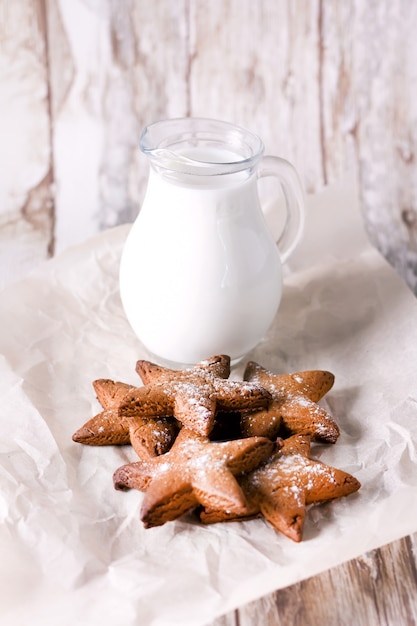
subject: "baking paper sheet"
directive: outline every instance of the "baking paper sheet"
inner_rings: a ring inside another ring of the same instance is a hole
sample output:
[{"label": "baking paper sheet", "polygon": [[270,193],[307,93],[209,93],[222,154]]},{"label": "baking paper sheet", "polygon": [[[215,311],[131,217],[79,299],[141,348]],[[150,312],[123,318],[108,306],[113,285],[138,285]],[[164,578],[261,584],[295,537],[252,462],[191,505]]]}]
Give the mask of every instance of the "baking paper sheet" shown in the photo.
[{"label": "baking paper sheet", "polygon": [[[309,509],[302,544],[295,544],[260,520],[203,527],[183,520],[146,531],[137,517],[142,495],[135,491],[124,493],[113,490],[112,477],[115,468],[136,458],[130,446],[96,448],[72,443],[71,434],[100,409],[90,382],[106,377],[136,384],[140,383],[134,371],[136,359],[148,357],[132,333],[122,311],[118,293],[118,263],[129,226],[117,227],[61,255],[0,295],[0,484],[0,623],[7,625],[64,625],[184,626],[208,624],[217,616],[258,597],[315,574],[383,544],[417,530],[417,408],[416,399],[417,303],[410,290],[369,244],[360,219],[354,177],[348,176],[344,182],[308,200],[308,217],[305,238],[286,271],[284,297],[275,322],[265,340],[248,356],[278,373],[312,368],[332,370],[336,377],[335,385],[322,402],[340,424],[341,436],[336,445],[314,446],[314,456],[354,474],[362,483],[361,491],[346,499]],[[244,365],[232,371],[234,379],[240,376]]]}]

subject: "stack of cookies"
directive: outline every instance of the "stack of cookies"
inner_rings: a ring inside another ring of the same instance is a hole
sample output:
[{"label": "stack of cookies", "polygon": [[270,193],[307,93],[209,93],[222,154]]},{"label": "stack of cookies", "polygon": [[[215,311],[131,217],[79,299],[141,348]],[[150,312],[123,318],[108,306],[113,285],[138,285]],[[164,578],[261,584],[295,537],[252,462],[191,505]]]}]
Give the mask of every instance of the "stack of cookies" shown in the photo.
[{"label": "stack of cookies", "polygon": [[193,511],[203,523],[239,520],[262,516],[276,529],[294,541],[301,541],[307,505],[326,501],[348,495],[358,490],[361,485],[352,475],[311,458],[310,447],[312,441],[335,444],[340,434],[334,418],[317,403],[333,387],[334,375],[325,371],[307,371],[277,376],[253,361],[247,364],[242,381],[230,380],[230,357],[219,354],[185,370],[171,370],[141,359],[135,367],[143,384],[137,387],[105,379],[97,380],[93,384],[103,410],[90,420],[73,435],[73,441],[90,445],[112,445],[131,444],[139,458],[137,462],[126,464],[114,472],[114,487],[119,490],[134,489],[144,492],[140,516],[145,527],[159,526]]}]

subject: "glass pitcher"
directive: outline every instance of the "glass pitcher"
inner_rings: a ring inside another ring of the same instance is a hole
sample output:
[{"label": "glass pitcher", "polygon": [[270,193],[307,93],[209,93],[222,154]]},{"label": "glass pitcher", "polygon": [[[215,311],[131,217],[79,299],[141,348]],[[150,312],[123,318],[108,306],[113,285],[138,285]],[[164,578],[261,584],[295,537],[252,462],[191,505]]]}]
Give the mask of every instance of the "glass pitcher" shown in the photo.
[{"label": "glass pitcher", "polygon": [[[282,263],[288,259],[301,237],[304,219],[303,191],[296,172],[290,163],[278,157],[264,156],[264,147],[260,138],[244,129],[222,121],[194,118],[159,121],[143,129],[139,146],[150,162],[149,178],[143,205],[129,233],[122,254],[120,269],[120,292],[124,310],[133,330],[155,361],[183,367],[217,354],[228,354],[233,361],[238,361],[257,345],[269,328],[278,309],[282,293]],[[266,175],[278,178],[285,198],[286,220],[282,236],[275,242],[268,228],[260,204],[257,181]]]}]

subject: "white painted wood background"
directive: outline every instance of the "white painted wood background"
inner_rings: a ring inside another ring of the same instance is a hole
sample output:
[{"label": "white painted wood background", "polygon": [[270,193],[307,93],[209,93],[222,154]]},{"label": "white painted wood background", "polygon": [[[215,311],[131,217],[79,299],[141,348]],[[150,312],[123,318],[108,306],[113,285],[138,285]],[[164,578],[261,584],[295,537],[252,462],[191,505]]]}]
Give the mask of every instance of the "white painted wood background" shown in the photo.
[{"label": "white painted wood background", "polygon": [[137,149],[141,127],[157,119],[189,115],[214,117],[241,124],[262,136],[268,152],[289,158],[299,170],[308,193],[340,179],[348,169],[357,172],[363,216],[371,239],[417,294],[417,171],[416,166],[417,120],[417,0],[0,0],[0,266],[3,285],[28,272],[32,267],[69,246],[113,225],[133,220],[139,208],[147,175],[146,166]]}]

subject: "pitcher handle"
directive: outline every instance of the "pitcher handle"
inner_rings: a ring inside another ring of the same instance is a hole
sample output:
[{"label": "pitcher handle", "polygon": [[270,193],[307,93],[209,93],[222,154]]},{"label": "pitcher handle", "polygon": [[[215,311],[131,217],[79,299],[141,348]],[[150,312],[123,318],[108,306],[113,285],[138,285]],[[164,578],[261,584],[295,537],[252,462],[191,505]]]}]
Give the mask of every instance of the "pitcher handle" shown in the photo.
[{"label": "pitcher handle", "polygon": [[284,228],[277,242],[282,263],[286,262],[295,250],[300,240],[303,233],[305,217],[305,211],[304,194],[302,185],[296,170],[288,161],[279,157],[271,156],[264,156],[260,164],[258,171],[258,178],[274,176],[279,180],[284,195],[286,207],[286,216]]}]

